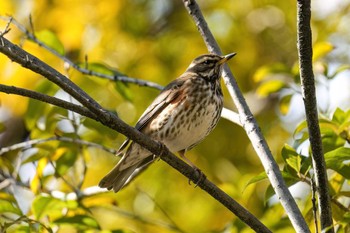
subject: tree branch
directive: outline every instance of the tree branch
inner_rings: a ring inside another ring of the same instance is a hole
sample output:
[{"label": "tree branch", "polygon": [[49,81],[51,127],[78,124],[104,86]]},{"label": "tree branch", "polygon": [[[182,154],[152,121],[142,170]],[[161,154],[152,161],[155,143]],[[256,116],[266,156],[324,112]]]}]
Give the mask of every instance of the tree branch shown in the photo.
[{"label": "tree branch", "polygon": [[86,108],[79,105],[74,104],[51,96],[22,88],[0,84],[0,92],[3,92],[9,94],[14,94],[23,96],[38,100],[42,102],[44,102],[75,112],[83,116],[89,117],[89,118],[97,120],[97,119],[96,115],[92,113]]},{"label": "tree branch", "polygon": [[0,36],[0,52],[4,54],[14,61],[31,70],[36,73],[40,74],[49,80],[55,83],[87,108],[94,114],[95,114],[99,122],[116,131],[123,134],[161,158],[164,161],[191,180],[213,197],[221,203],[244,222],[253,229],[258,232],[272,232],[263,224],[253,215],[224,192],[207,179],[199,182],[200,178],[199,174],[190,166],[170,152],[165,146],[152,140],[148,137],[127,124],[121,120],[115,115],[105,110],[94,100],[76,85],[60,73],[37,58],[21,49],[21,48],[13,44],[2,36]]},{"label": "tree branch", "polygon": [[310,0],[297,0],[297,15],[298,43],[299,63],[301,83],[302,93],[303,97],[310,142],[312,154],[312,160],[315,178],[318,194],[318,201],[320,217],[321,227],[322,232],[334,232],[332,218],[332,213],[330,203],[330,198],[328,190],[328,180],[322,145],[321,135],[319,126],[317,104],[315,87],[315,83],[312,64],[312,35],[310,23],[311,13]]},{"label": "tree branch", "polygon": [[[270,150],[259,128],[257,123],[248,106],[244,98],[232,73],[226,64],[225,64],[223,76],[226,86],[239,112],[241,123],[251,141],[254,148],[260,159],[273,188],[287,213],[296,231],[305,233],[310,231],[295,201],[289,191],[284,181],[278,166],[272,155]],[[183,0],[184,5],[190,15],[195,23],[209,51],[213,53],[221,54],[221,51],[206,22],[202,14],[200,9],[195,0]]]},{"label": "tree branch", "polygon": [[96,143],[85,141],[84,140],[67,137],[55,136],[44,139],[35,139],[26,141],[9,146],[0,148],[0,155],[1,155],[10,151],[30,147],[34,145],[43,143],[51,141],[59,141],[72,143],[81,145],[85,146],[98,148],[106,151],[112,154],[116,154],[117,151],[114,149],[108,148]]}]

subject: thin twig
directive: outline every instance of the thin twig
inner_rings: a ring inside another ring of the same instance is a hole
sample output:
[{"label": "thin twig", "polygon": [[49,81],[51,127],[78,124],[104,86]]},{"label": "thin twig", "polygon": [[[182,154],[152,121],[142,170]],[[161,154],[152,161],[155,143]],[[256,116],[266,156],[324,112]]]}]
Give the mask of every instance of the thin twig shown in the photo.
[{"label": "thin twig", "polygon": [[242,126],[241,122],[240,121],[239,114],[238,114],[235,112],[229,109],[225,108],[223,108],[221,115],[221,117],[234,123],[240,126]]},{"label": "thin twig", "polygon": [[[260,159],[273,188],[293,225],[296,231],[305,233],[310,231],[297,205],[284,181],[278,166],[272,155],[265,139],[259,128],[257,123],[248,106],[244,98],[232,73],[226,64],[224,67],[223,77],[227,88],[238,110],[240,117],[240,121],[247,134],[250,139],[253,146]],[[209,51],[217,54],[221,54],[221,51],[204,18],[200,9],[195,0],[183,0],[185,7],[195,23]]]},{"label": "thin twig", "polygon": [[93,99],[75,84],[53,68],[32,55],[28,53],[19,47],[13,44],[3,37],[0,37],[0,52],[8,56],[11,60],[20,64],[36,73],[40,74],[60,87],[93,113],[95,114],[99,122],[116,131],[123,134],[129,138],[161,158],[164,161],[191,180],[222,204],[249,226],[257,232],[272,232],[253,215],[228,195],[207,179],[203,180],[196,170],[195,170],[168,150],[163,144],[154,141],[147,136],[130,126],[121,120],[114,114],[109,112],[104,109]]},{"label": "thin twig", "polygon": [[85,62],[85,68],[82,67],[78,65],[72,61],[55,50],[46,45],[45,43],[40,40],[34,35],[34,31],[33,26],[32,19],[30,16],[30,22],[31,32],[27,29],[21,24],[19,22],[12,18],[0,16],[0,19],[7,20],[12,19],[12,24],[14,24],[18,29],[24,33],[25,33],[26,37],[53,54],[62,60],[81,73],[87,75],[95,76],[97,77],[104,78],[115,81],[119,81],[127,83],[132,83],[140,86],[144,86],[154,88],[161,90],[163,87],[160,85],[156,83],[148,81],[138,79],[125,76],[125,75],[116,74],[112,75],[105,74],[91,70],[89,70],[87,65]]},{"label": "thin twig", "polygon": [[67,137],[58,136],[54,136],[44,139],[35,139],[11,145],[12,146],[4,147],[0,148],[0,155],[1,155],[8,152],[20,149],[29,148],[35,145],[45,143],[51,141],[56,141],[67,142],[81,145],[89,147],[93,147],[101,149],[112,154],[116,154],[117,151],[114,149],[108,148],[99,144],[82,140],[80,139],[75,139]]},{"label": "thin twig", "polygon": [[312,56],[313,52],[312,47],[312,33],[310,24],[311,16],[311,4],[310,0],[297,0],[297,24],[299,64],[301,84],[303,98],[306,116],[306,120],[308,127],[310,144],[312,153],[312,161],[317,189],[319,210],[321,227],[321,232],[334,232],[330,199],[328,188],[328,181],[325,161],[323,152],[321,134],[319,124],[314,76],[312,64]]}]

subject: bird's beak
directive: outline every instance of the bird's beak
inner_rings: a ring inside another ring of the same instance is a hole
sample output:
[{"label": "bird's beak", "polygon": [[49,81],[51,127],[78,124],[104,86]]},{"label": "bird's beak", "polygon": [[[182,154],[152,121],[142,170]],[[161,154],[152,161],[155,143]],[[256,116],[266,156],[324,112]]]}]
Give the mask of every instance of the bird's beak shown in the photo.
[{"label": "bird's beak", "polygon": [[231,53],[229,54],[228,54],[224,56],[222,56],[222,59],[217,63],[219,64],[221,64],[219,65],[223,64],[229,60],[237,54],[235,53]]}]

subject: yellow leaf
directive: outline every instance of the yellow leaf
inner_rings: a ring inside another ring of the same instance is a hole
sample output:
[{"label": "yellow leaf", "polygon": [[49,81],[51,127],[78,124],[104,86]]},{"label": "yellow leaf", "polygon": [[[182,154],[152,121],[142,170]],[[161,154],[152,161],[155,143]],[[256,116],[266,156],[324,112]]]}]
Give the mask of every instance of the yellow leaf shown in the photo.
[{"label": "yellow leaf", "polygon": [[327,42],[319,42],[314,45],[313,52],[313,61],[316,61],[325,56],[329,53],[334,49],[334,47],[331,43]]},{"label": "yellow leaf", "polygon": [[257,90],[257,94],[263,97],[265,97],[272,93],[279,91],[279,90],[285,86],[285,84],[283,81],[279,80],[271,80],[263,83],[259,86]]},{"label": "yellow leaf", "polygon": [[43,170],[44,170],[48,162],[48,159],[45,157],[38,161],[38,164],[36,169],[36,173],[30,184],[30,187],[33,193],[37,194],[38,192],[38,190],[41,184],[41,179],[43,174]]}]

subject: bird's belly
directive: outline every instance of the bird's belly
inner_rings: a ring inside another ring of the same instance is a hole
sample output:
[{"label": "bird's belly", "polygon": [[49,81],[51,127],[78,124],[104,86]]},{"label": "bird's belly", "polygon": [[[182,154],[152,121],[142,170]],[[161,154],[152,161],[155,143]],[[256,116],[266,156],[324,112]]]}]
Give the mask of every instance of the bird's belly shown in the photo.
[{"label": "bird's belly", "polygon": [[160,120],[156,122],[152,122],[151,127],[158,128],[158,140],[164,143],[169,149],[171,151],[175,152],[191,148],[204,139],[216,125],[221,115],[221,108],[217,108],[217,104],[205,102],[208,104],[199,103],[190,107],[186,106],[186,103],[182,103],[176,107],[169,105],[169,111],[162,111],[162,113],[167,113],[156,117]]}]

